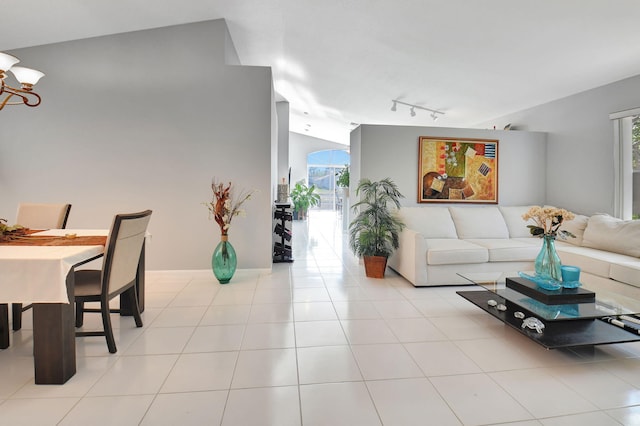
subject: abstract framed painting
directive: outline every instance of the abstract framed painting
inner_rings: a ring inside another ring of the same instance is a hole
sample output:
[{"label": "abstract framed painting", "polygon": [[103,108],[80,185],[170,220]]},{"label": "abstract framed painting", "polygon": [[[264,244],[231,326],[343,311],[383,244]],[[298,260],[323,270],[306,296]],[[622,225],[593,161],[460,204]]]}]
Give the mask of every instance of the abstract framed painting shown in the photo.
[{"label": "abstract framed painting", "polygon": [[498,140],[453,138],[421,136],[419,140],[418,203],[475,203],[498,204]]}]

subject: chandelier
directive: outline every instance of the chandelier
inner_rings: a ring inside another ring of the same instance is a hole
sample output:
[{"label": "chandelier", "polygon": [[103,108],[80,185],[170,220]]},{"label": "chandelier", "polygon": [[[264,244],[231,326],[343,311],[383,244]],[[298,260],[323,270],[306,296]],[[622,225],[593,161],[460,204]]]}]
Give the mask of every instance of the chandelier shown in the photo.
[{"label": "chandelier", "polygon": [[[11,55],[0,52],[0,79],[1,83],[0,90],[0,111],[7,105],[17,105],[24,104],[33,108],[41,103],[41,98],[38,94],[32,91],[33,87],[45,73],[32,69],[23,67],[13,66],[21,60]],[[21,84],[21,88],[15,88],[6,84],[5,80],[7,76],[5,71],[11,71],[17,81]]]}]

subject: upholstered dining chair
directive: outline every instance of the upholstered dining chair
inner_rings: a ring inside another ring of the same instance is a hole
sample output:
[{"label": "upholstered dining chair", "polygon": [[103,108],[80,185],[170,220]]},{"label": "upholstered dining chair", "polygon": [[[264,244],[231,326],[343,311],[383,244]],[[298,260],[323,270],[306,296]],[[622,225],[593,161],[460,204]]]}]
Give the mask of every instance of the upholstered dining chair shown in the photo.
[{"label": "upholstered dining chair", "polygon": [[35,203],[20,203],[18,207],[16,223],[28,228],[41,230],[50,229],[64,229],[71,209],[71,204]]},{"label": "upholstered dining chair", "polygon": [[[27,228],[40,230],[55,229],[64,229],[66,225],[71,208],[71,204],[43,203],[20,203],[18,207],[17,214],[16,223],[21,225]],[[20,330],[22,325],[22,313],[32,307],[32,304],[24,305],[21,303],[13,303],[11,307],[12,309],[12,329],[15,331]]]},{"label": "upholstered dining chair", "polygon": [[[110,310],[109,301],[117,296],[128,298],[137,327],[143,327],[136,294],[136,275],[147,228],[152,211],[148,210],[139,213],[119,214],[115,216],[108,236],[102,270],[78,270],[74,272],[74,294],[76,306],[75,324],[78,328],[82,327],[84,312],[100,312],[102,316],[103,331],[77,331],[75,336],[105,336],[109,352],[114,354],[117,350],[111,323],[110,312],[120,312],[116,309]],[[100,302],[100,309],[87,308],[83,305],[87,302]]]}]

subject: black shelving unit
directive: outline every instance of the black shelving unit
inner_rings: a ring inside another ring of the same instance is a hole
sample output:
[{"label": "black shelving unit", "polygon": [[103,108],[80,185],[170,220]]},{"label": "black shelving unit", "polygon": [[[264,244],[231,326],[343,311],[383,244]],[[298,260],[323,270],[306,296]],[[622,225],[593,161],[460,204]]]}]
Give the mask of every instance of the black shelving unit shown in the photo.
[{"label": "black shelving unit", "polygon": [[273,230],[274,235],[273,254],[273,263],[290,262],[294,261],[292,253],[292,226],[293,214],[292,205],[289,203],[275,203],[273,218],[274,227]]}]

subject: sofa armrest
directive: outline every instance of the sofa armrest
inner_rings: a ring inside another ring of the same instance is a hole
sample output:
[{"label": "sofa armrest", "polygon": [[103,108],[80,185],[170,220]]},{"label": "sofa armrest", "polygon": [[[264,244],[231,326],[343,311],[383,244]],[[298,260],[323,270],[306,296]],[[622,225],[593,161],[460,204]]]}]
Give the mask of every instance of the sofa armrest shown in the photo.
[{"label": "sofa armrest", "polygon": [[413,229],[404,228],[399,235],[399,248],[390,257],[388,262],[389,266],[409,281],[415,286],[423,286],[427,284],[426,244],[424,236]]}]

